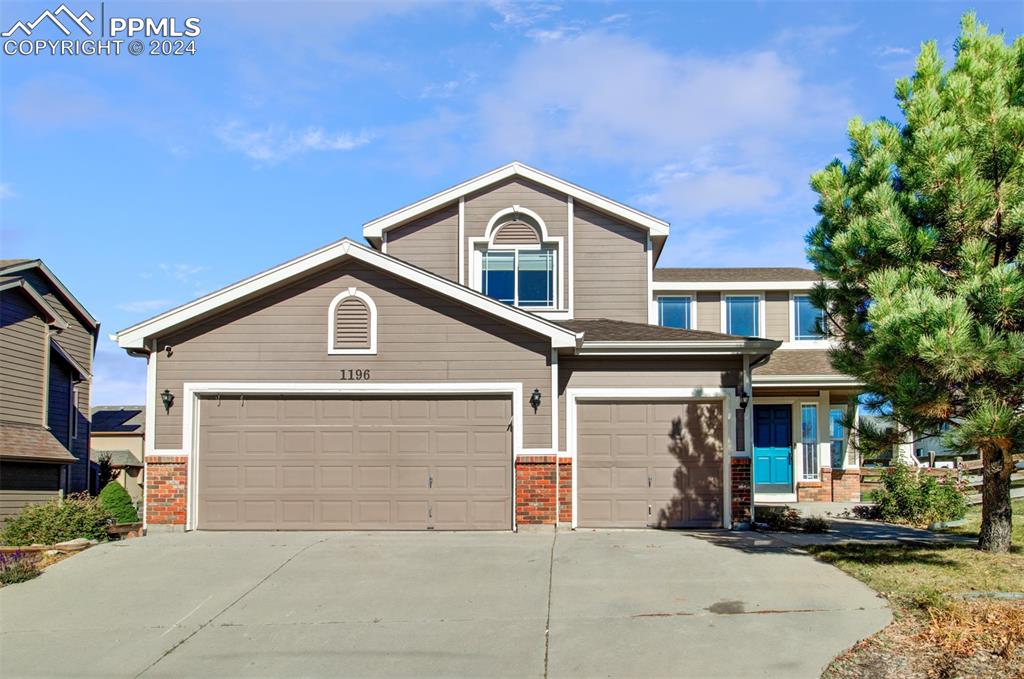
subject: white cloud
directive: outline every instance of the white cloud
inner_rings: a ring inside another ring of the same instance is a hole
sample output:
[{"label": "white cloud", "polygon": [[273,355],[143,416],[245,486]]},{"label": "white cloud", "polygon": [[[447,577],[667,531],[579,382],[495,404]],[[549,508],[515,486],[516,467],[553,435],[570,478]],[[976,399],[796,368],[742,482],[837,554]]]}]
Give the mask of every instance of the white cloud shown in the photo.
[{"label": "white cloud", "polygon": [[420,93],[419,98],[424,99],[447,99],[456,95],[460,89],[475,84],[478,78],[477,73],[471,71],[464,76],[460,78],[437,83],[431,83],[424,86]]},{"label": "white cloud", "polygon": [[196,275],[204,271],[208,270],[209,266],[195,265],[183,263],[160,263],[159,268],[167,275],[178,282],[185,283],[189,283],[193,282]]},{"label": "white cloud", "polygon": [[117,305],[117,309],[131,313],[142,313],[151,312],[170,307],[174,302],[164,299],[151,299],[149,300],[142,300],[122,303]]},{"label": "white cloud", "polygon": [[236,120],[229,122],[217,129],[216,133],[221,142],[229,149],[240,152],[254,160],[267,163],[276,163],[296,155],[316,151],[349,151],[370,142],[371,136],[368,132],[362,131],[358,133],[340,132],[330,132],[321,127],[312,126],[298,131],[282,125],[272,125],[262,128],[255,128]]},{"label": "white cloud", "polygon": [[704,218],[710,214],[730,214],[769,209],[783,188],[779,179],[763,174],[727,168],[689,168],[678,165],[672,165],[661,169],[653,178],[654,190],[640,198],[640,203],[654,210],[671,212],[674,217],[689,220]]},{"label": "white cloud", "polygon": [[838,42],[855,31],[859,24],[831,24],[806,26],[784,29],[775,35],[774,42],[789,49],[801,49],[814,52],[835,53],[838,49]]},{"label": "white cloud", "polygon": [[877,54],[882,57],[893,56],[905,56],[914,53],[911,49],[903,47],[891,46],[885,46],[877,49]]},{"label": "white cloud", "polygon": [[622,13],[615,14],[609,15],[601,19],[601,23],[606,24],[620,23],[621,22],[628,21],[629,15]]},{"label": "white cloud", "polygon": [[143,404],[145,400],[146,370],[146,361],[139,358],[132,358],[106,338],[101,338],[94,361],[94,373],[91,396],[91,405],[114,405]]},{"label": "white cloud", "polygon": [[17,196],[10,183],[0,183],[0,200],[8,200]]},{"label": "white cloud", "polygon": [[543,43],[559,41],[579,34],[582,30],[580,26],[576,24],[562,24],[552,28],[532,28],[526,31],[526,36],[531,39],[537,42]]},{"label": "white cloud", "polygon": [[516,0],[493,0],[489,3],[491,8],[501,16],[502,24],[507,27],[520,28],[534,25],[539,22],[544,20],[561,11],[561,7],[555,3],[547,2],[523,2]]}]

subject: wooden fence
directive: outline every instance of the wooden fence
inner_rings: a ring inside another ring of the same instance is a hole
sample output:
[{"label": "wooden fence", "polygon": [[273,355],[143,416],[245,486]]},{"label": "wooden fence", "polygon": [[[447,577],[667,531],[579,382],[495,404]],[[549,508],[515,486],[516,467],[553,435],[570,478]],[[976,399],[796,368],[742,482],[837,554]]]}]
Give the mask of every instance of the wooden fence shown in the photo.
[{"label": "wooden fence", "polygon": [[[940,460],[933,453],[929,459],[929,466],[918,468],[919,474],[933,476],[940,479],[951,478],[961,481],[968,487],[968,504],[981,504],[981,487],[983,482],[981,473],[982,463],[980,459],[965,460],[961,457],[951,458],[953,465],[946,467],[935,466]],[[865,500],[869,498],[869,493],[880,487],[882,477],[888,467],[862,467],[860,471],[861,479],[861,495]],[[1018,455],[1014,457],[1018,469],[1011,475],[1011,498],[1024,498],[1024,455]]]}]

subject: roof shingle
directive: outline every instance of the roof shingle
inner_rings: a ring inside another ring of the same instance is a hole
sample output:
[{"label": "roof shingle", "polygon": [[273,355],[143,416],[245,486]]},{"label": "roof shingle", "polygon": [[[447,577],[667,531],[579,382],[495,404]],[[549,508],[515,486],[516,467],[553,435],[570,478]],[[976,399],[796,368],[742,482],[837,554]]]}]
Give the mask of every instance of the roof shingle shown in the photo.
[{"label": "roof shingle", "polygon": [[791,375],[795,376],[808,375],[831,375],[842,377],[847,376],[833,368],[829,359],[827,349],[800,349],[796,350],[776,350],[766,364],[754,368],[753,372],[755,376],[782,375]]},{"label": "roof shingle", "polygon": [[659,282],[782,282],[791,281],[820,281],[820,276],[812,269],[793,267],[741,267],[739,268],[655,268],[654,273],[654,281]]},{"label": "roof shingle", "polygon": [[559,324],[577,333],[584,332],[584,341],[707,341],[744,339],[739,337],[715,332],[673,328],[647,324],[605,319],[578,319],[576,320],[560,321]]},{"label": "roof shingle", "polygon": [[10,459],[39,461],[61,463],[73,463],[78,460],[56,439],[50,431],[41,426],[9,422],[0,422],[0,457]]}]

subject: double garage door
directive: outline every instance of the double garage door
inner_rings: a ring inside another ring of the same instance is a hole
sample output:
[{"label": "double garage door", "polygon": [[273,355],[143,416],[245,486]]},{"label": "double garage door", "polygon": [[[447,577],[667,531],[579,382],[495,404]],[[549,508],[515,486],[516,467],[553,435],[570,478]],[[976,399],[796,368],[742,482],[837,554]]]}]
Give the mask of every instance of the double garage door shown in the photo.
[{"label": "double garage door", "polygon": [[591,401],[577,402],[578,522],[579,527],[717,527],[722,525],[724,460],[723,415],[721,402],[683,401],[679,402]]},{"label": "double garage door", "polygon": [[508,397],[338,397],[226,396],[201,399],[197,491],[197,528],[204,529],[312,530],[319,529],[427,529],[456,530],[511,528],[512,498],[511,402]]}]

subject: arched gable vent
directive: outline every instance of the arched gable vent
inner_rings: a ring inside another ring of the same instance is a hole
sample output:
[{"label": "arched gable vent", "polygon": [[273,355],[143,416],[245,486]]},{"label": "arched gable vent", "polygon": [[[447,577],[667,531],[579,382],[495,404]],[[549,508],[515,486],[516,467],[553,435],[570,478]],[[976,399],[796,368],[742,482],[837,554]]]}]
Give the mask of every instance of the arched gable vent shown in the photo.
[{"label": "arched gable vent", "polygon": [[376,306],[369,296],[353,287],[334,297],[329,307],[328,314],[328,354],[376,354],[376,328],[377,316]]},{"label": "arched gable vent", "polygon": [[540,235],[535,227],[523,221],[516,220],[503,224],[495,234],[492,241],[495,244],[515,245],[526,244],[539,244],[541,241]]}]

